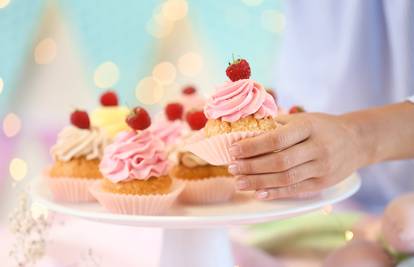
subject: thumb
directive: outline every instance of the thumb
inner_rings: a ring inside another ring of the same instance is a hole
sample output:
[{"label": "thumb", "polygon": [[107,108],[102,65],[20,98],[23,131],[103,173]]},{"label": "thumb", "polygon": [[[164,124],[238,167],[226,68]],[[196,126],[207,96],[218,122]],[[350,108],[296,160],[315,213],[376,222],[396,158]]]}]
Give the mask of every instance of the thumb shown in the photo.
[{"label": "thumb", "polygon": [[294,115],[288,114],[284,114],[282,115],[278,115],[273,119],[277,122],[283,125],[287,124],[288,123],[293,120]]}]

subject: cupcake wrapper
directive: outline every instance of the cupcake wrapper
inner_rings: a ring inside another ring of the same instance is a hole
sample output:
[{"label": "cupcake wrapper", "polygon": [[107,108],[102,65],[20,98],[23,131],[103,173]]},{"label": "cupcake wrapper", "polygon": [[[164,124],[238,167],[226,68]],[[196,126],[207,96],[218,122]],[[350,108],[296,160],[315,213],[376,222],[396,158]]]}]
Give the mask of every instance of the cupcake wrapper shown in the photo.
[{"label": "cupcake wrapper", "polygon": [[178,196],[182,191],[184,187],[184,183],[176,182],[172,185],[172,191],[167,194],[149,195],[115,194],[117,193],[106,192],[101,189],[101,183],[97,181],[90,189],[91,193],[105,209],[113,213],[133,215],[158,215],[165,214],[174,203]]},{"label": "cupcake wrapper", "polygon": [[191,152],[202,159],[206,161],[212,165],[227,165],[232,162],[232,158],[228,151],[229,148],[233,143],[243,139],[256,136],[261,134],[261,132],[235,132],[233,133],[223,134],[200,140],[185,146],[185,149]]},{"label": "cupcake wrapper", "polygon": [[90,179],[67,177],[62,177],[54,178],[47,176],[45,178],[51,192],[52,196],[55,201],[64,202],[78,203],[85,202],[92,202],[96,201],[94,197],[90,194],[89,189],[98,179]]},{"label": "cupcake wrapper", "polygon": [[206,204],[221,203],[229,201],[233,196],[235,192],[235,178],[222,176],[218,176],[199,180],[185,180],[177,178],[179,180],[184,181],[185,185],[183,192],[179,195],[179,200],[185,203],[198,204]]}]

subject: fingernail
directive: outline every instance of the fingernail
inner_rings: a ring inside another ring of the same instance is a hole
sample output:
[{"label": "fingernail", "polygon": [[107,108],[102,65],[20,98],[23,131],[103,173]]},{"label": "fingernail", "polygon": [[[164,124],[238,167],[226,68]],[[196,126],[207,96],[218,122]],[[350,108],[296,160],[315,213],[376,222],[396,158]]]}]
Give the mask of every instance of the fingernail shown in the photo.
[{"label": "fingernail", "polygon": [[231,164],[230,166],[229,164],[228,170],[231,174],[235,175],[239,173],[239,168],[237,164]]},{"label": "fingernail", "polygon": [[236,157],[240,155],[241,151],[241,150],[240,146],[234,145],[232,145],[229,149],[229,153],[231,156],[235,158]]},{"label": "fingernail", "polygon": [[256,197],[259,199],[266,199],[268,196],[270,194],[266,191],[260,191],[256,193]]},{"label": "fingernail", "polygon": [[245,189],[249,187],[249,181],[247,179],[243,178],[239,178],[236,182],[237,188],[240,189]]}]

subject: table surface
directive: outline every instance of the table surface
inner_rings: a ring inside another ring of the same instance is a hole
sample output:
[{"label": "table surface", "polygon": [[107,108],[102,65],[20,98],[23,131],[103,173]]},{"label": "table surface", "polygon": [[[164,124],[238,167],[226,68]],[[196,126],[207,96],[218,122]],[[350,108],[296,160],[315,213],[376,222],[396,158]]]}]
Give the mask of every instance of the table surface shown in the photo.
[{"label": "table surface", "polygon": [[[106,224],[56,215],[47,236],[47,246],[46,255],[38,262],[36,266],[47,267],[74,267],[78,266],[87,267],[111,267],[115,266],[132,267],[155,267],[158,265],[161,246],[162,244],[162,230],[158,228],[144,228],[125,226]],[[257,266],[266,267],[318,267],[320,263],[313,261],[286,259],[276,259],[254,248],[243,245],[237,242],[233,242],[233,250],[237,266],[244,267],[253,267]],[[1,266],[9,267],[13,266],[8,253],[14,238],[7,230],[5,225],[0,225],[0,262],[6,264]]]}]

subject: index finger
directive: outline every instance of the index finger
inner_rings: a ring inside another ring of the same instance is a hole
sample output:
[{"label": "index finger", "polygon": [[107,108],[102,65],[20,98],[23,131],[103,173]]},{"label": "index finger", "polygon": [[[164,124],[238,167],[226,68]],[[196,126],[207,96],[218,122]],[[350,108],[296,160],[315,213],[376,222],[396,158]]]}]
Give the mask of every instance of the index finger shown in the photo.
[{"label": "index finger", "polygon": [[249,158],[255,156],[272,152],[282,150],[301,142],[309,137],[311,132],[311,128],[309,124],[306,120],[295,120],[297,121],[292,121],[284,125],[273,130],[255,137],[242,140],[234,143],[229,149],[230,155],[236,159]]}]

